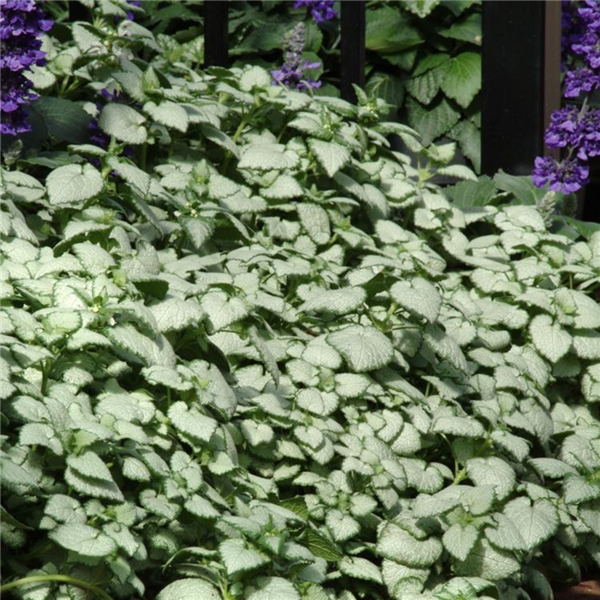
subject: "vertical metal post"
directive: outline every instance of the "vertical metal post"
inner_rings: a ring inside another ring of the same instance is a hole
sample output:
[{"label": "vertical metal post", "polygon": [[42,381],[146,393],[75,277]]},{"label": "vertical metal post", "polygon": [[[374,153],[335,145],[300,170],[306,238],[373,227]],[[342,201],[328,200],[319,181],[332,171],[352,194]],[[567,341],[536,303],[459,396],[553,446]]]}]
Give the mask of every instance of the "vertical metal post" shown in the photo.
[{"label": "vertical metal post", "polygon": [[357,100],[352,83],[364,88],[365,80],[365,30],[366,14],[365,0],[342,0],[341,6],[341,94],[344,99],[353,102]]},{"label": "vertical metal post", "polygon": [[228,0],[205,0],[204,5],[204,28],[205,42],[204,47],[205,67],[216,66],[227,66],[228,62]]},{"label": "vertical metal post", "polygon": [[82,21],[91,21],[91,15],[90,11],[86,6],[79,2],[72,0],[68,2],[69,22]]},{"label": "vertical metal post", "polygon": [[483,40],[482,53],[483,73],[482,96],[482,172],[491,176],[500,169],[512,174],[521,175],[530,174],[536,156],[543,154],[543,134],[551,112],[559,106],[560,96],[560,2],[527,0],[486,0],[483,4]]}]

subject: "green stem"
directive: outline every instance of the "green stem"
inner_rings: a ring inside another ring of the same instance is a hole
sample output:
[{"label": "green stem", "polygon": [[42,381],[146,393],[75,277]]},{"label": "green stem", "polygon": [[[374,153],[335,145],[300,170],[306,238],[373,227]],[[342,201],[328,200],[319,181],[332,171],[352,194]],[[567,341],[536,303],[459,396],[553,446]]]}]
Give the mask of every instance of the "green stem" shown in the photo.
[{"label": "green stem", "polygon": [[90,591],[98,596],[103,600],[113,600],[113,598],[101,589],[85,581],[74,578],[70,576],[56,574],[58,575],[42,575],[25,577],[1,586],[0,589],[0,594],[14,588],[33,583],[54,582],[60,582],[79,587]]}]

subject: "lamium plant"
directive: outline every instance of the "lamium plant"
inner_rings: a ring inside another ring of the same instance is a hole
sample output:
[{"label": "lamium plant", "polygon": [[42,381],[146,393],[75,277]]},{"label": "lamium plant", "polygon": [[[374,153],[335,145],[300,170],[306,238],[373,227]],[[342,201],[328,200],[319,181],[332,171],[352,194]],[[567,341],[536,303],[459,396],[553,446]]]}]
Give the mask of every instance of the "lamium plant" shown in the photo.
[{"label": "lamium plant", "polygon": [[[450,165],[456,145],[425,146],[412,128],[381,119],[387,105],[357,88],[358,104],[273,84],[269,70],[256,66],[199,70],[193,52],[179,54],[169,38],[126,19],[128,3],[114,0],[93,4],[93,23],[68,23],[58,3],[52,7],[62,36],[46,39],[47,64],[35,72],[37,136],[23,139],[23,152],[2,168],[2,253],[0,383],[2,399],[2,591],[27,600],[64,600],[76,598],[183,600],[426,600],[552,598],[552,586],[600,567],[600,309],[594,295],[600,287],[600,233],[579,234],[576,223],[522,203],[503,191],[501,205],[460,204],[466,192],[457,185],[450,196],[431,181],[437,171],[477,184],[470,169]],[[388,134],[398,135],[421,161],[416,165],[388,145]],[[88,124],[95,117],[109,144],[95,144]],[[120,95],[96,114],[103,89]]]}]

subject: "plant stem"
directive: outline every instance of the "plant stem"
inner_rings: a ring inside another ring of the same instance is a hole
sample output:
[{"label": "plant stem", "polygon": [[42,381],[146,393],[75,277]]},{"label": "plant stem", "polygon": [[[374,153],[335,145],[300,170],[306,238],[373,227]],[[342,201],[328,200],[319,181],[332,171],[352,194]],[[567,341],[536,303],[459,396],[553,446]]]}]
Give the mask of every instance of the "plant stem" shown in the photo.
[{"label": "plant stem", "polygon": [[43,583],[60,582],[79,587],[90,591],[98,596],[103,600],[113,600],[113,598],[101,589],[96,586],[85,581],[74,578],[70,576],[57,574],[58,575],[52,575],[42,575],[25,577],[9,583],[0,586],[0,594],[14,588],[33,583]]}]

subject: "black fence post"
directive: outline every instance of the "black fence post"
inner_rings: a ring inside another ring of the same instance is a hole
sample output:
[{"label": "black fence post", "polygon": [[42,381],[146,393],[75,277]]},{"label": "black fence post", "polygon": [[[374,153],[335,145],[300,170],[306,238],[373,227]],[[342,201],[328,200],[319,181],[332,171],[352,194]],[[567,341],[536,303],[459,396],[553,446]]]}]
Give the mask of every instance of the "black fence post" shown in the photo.
[{"label": "black fence post", "polygon": [[366,9],[364,0],[344,0],[340,2],[341,10],[341,94],[344,99],[355,103],[357,99],[352,83],[364,88],[365,80],[365,37]]},{"label": "black fence post", "polygon": [[483,5],[483,34],[482,57],[483,72],[482,93],[482,172],[491,176],[500,169],[515,175],[531,174],[535,157],[544,153],[543,134],[551,112],[560,105],[560,2],[548,0],[543,1],[521,0],[484,0]]},{"label": "black fence post", "polygon": [[204,64],[205,67],[216,66],[222,66],[224,67],[228,65],[228,0],[205,0],[204,5],[204,55],[205,59]]},{"label": "black fence post", "polygon": [[81,3],[77,1],[72,0],[68,2],[69,22],[84,21],[91,22],[91,12],[86,6]]}]

